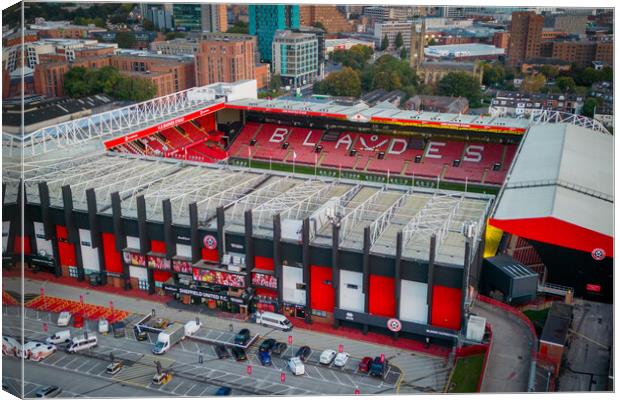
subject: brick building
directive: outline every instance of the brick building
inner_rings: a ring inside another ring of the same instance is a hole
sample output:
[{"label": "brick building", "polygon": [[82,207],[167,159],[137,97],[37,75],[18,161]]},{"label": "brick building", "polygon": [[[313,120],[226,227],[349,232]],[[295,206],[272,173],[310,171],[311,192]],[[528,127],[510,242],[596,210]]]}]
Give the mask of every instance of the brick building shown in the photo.
[{"label": "brick building", "polygon": [[312,26],[319,21],[325,28],[327,33],[350,32],[354,31],[354,25],[338,10],[337,6],[325,5],[301,5],[299,13],[300,17],[300,24],[306,26]]},{"label": "brick building", "polygon": [[234,82],[239,80],[256,79],[255,72],[256,59],[255,55],[256,47],[256,39],[254,36],[239,34],[215,33],[209,33],[203,35],[196,58],[196,77],[197,85],[200,86],[218,82]]},{"label": "brick building", "polygon": [[504,31],[502,32],[497,32],[493,35],[492,44],[496,47],[502,48],[504,49],[508,49],[510,41],[510,32]]},{"label": "brick building", "polygon": [[510,42],[507,54],[507,64],[512,66],[517,65],[531,58],[540,56],[540,51],[544,21],[544,17],[533,12],[513,12],[510,30]]},{"label": "brick building", "polygon": [[573,63],[582,68],[592,66],[592,61],[599,61],[609,65],[613,65],[613,41],[601,41],[581,40],[577,41],[565,40],[556,40],[545,42],[541,47],[541,56],[543,57],[565,61],[572,64]]}]

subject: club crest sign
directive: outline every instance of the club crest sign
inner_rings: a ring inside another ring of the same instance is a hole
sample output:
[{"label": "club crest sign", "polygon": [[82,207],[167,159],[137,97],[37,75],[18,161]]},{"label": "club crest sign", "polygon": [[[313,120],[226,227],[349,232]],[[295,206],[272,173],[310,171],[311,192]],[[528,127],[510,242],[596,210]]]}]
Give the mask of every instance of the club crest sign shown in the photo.
[{"label": "club crest sign", "polygon": [[606,251],[601,248],[596,248],[592,250],[591,255],[593,259],[597,261],[601,261],[605,259],[606,255]]},{"label": "club crest sign", "polygon": [[217,242],[216,238],[212,235],[206,235],[203,239],[203,243],[204,247],[210,250],[213,250],[217,248]]},{"label": "club crest sign", "polygon": [[400,321],[398,319],[392,318],[387,321],[387,326],[390,331],[394,332],[398,332],[402,329],[402,325]]}]

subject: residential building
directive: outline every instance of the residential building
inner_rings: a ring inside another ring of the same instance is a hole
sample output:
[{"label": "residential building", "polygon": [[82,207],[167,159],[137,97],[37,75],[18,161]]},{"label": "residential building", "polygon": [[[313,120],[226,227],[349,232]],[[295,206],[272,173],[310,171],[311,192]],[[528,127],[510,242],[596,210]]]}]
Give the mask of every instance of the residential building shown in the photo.
[{"label": "residential building", "polygon": [[403,108],[407,110],[423,111],[459,114],[466,114],[469,110],[469,101],[463,97],[456,97],[425,95],[416,95],[403,104]]},{"label": "residential building", "polygon": [[101,28],[91,24],[87,26],[75,25],[67,21],[51,21],[39,20],[38,23],[31,24],[29,28],[37,32],[39,38],[63,38],[84,39],[92,37],[96,33],[108,31],[104,28]]},{"label": "residential building", "polygon": [[158,53],[169,55],[194,55],[198,53],[200,48],[200,40],[193,38],[178,38],[174,39],[165,41],[156,41],[151,43],[150,46],[151,50]]},{"label": "residential building", "polygon": [[506,31],[502,31],[500,32],[496,32],[493,36],[492,44],[496,47],[504,49],[508,49],[510,41],[510,32]]},{"label": "residential building", "polygon": [[257,36],[257,44],[261,62],[266,62],[271,63],[272,59],[272,43],[277,30],[296,29],[300,27],[300,14],[298,5],[248,5],[249,23],[249,34]]},{"label": "residential building", "polygon": [[2,47],[8,47],[16,45],[20,45],[23,43],[33,42],[38,40],[38,31],[29,29],[21,30],[23,29],[18,29],[13,31],[9,31],[3,34],[2,39]]},{"label": "residential building", "polygon": [[292,29],[293,32],[297,32],[306,33],[314,35],[317,39],[317,57],[318,75],[319,79],[323,79],[324,75],[326,55],[326,41],[325,36],[326,34],[324,30],[320,28],[309,26],[302,26],[298,29]]},{"label": "residential building", "polygon": [[538,57],[540,53],[542,31],[544,23],[544,17],[533,12],[513,12],[510,30],[510,42],[507,54],[507,65],[514,66],[526,61],[531,58]]},{"label": "residential building", "polygon": [[277,31],[273,41],[273,48],[272,73],[280,75],[284,85],[289,85],[296,88],[305,86],[314,82],[319,74],[318,59],[318,42],[317,37],[313,34],[288,31]]},{"label": "residential building", "polygon": [[513,91],[498,91],[489,108],[489,113],[494,116],[527,117],[536,112],[546,110],[557,111],[574,114],[580,114],[582,111],[584,100],[583,96],[571,94],[553,94],[531,93],[525,93]]},{"label": "residential building", "polygon": [[200,42],[199,50],[196,56],[196,77],[197,85],[202,86],[218,82],[232,82],[256,78],[255,72],[256,60],[255,56],[256,46],[256,38],[250,35],[222,33],[204,33]]},{"label": "residential building", "polygon": [[544,16],[544,26],[547,28],[551,28],[556,31],[562,31],[571,34],[585,34],[588,21],[588,15],[552,14],[548,14]]},{"label": "residential building", "polygon": [[420,14],[417,7],[382,6],[369,6],[364,8],[363,15],[367,16],[374,22],[382,22],[390,20],[405,21]]},{"label": "residential building", "polygon": [[374,24],[374,34],[376,43],[380,43],[386,35],[389,42],[389,48],[393,49],[395,40],[398,34],[400,33],[403,39],[403,46],[408,49],[409,49],[411,45],[412,29],[417,29],[411,21],[406,22],[394,21],[387,21]]},{"label": "residential building", "polygon": [[477,14],[485,12],[485,7],[462,7],[448,6],[439,7],[439,12],[435,14],[442,17],[451,18],[462,18],[467,16],[471,14]]},{"label": "residential building", "polygon": [[203,32],[226,32],[228,29],[227,8],[225,3],[218,4],[201,4],[201,26]]},{"label": "residential building", "polygon": [[270,69],[270,65],[265,63],[255,65],[255,76],[257,89],[261,89],[266,88],[269,84],[271,78]]},{"label": "residential building", "polygon": [[353,23],[346,18],[336,6],[326,5],[299,5],[300,25],[307,26],[314,26],[317,22],[324,26],[327,33],[351,32],[355,29]]},{"label": "residential building", "polygon": [[173,28],[173,24],[172,13],[173,13],[172,4],[154,4],[140,3],[141,12],[144,19],[151,21],[154,25],[156,29],[161,30],[170,30]]},{"label": "residential building", "polygon": [[599,61],[608,65],[613,65],[613,41],[571,40],[556,40],[543,43],[541,50],[541,55],[548,58],[560,60],[575,64],[579,67],[584,68],[592,65],[592,62]]},{"label": "residential building", "polygon": [[175,3],[172,5],[173,9],[172,16],[175,30],[180,31],[202,31],[202,19],[201,12],[202,8],[201,4],[197,3],[181,4]]}]

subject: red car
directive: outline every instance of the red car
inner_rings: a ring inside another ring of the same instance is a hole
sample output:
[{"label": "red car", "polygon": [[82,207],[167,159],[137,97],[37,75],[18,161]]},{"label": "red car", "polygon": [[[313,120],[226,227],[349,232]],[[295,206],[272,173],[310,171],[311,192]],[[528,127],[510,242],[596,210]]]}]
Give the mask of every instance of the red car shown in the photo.
[{"label": "red car", "polygon": [[75,316],[74,314],[73,326],[76,328],[82,328],[84,325],[84,320],[82,315],[80,314],[76,314]]},{"label": "red car", "polygon": [[372,357],[364,357],[360,362],[358,366],[358,370],[361,372],[368,372],[372,363],[373,359]]}]

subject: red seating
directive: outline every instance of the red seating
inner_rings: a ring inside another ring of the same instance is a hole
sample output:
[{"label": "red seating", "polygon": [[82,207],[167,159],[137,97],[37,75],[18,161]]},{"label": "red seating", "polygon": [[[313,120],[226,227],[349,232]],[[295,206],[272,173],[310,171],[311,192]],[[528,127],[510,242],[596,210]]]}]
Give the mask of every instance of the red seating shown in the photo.
[{"label": "red seating", "polygon": [[170,128],[164,130],[160,132],[169,142],[172,148],[182,147],[191,143],[191,140],[190,140],[179,132],[179,131],[174,128]]},{"label": "red seating", "polygon": [[490,184],[494,184],[499,185],[503,184],[506,177],[507,172],[506,170],[494,171],[490,169],[487,173],[485,178],[485,182],[484,183]]},{"label": "red seating", "polygon": [[293,161],[293,151],[296,156],[295,162],[298,163],[314,165],[315,161],[320,157],[320,153],[316,154],[314,150],[317,144],[319,144],[323,134],[323,130],[318,130],[303,128],[296,128],[298,127],[292,129],[287,139],[291,151],[286,161],[291,162]]},{"label": "red seating", "polygon": [[255,149],[252,156],[254,158],[277,161],[284,161],[289,151],[288,149],[283,149],[281,146],[286,140],[293,128],[274,124],[263,124],[263,126],[259,133],[253,138],[256,139]]},{"label": "red seating", "polygon": [[233,156],[238,157],[247,158],[248,154],[247,152],[247,148],[251,139],[253,138],[260,126],[260,124],[252,122],[248,122],[243,128],[235,140],[229,148],[229,154]]},{"label": "red seating", "polygon": [[357,156],[349,156],[349,150],[353,144],[355,138],[355,134],[347,133],[341,133],[339,136],[337,141],[320,141],[323,148],[322,153],[325,153],[320,164],[323,166],[341,168],[353,168],[357,162]]},{"label": "red seating", "polygon": [[189,137],[192,141],[197,141],[205,138],[207,135],[205,132],[199,129],[191,122],[187,122],[180,125],[180,126]]}]

